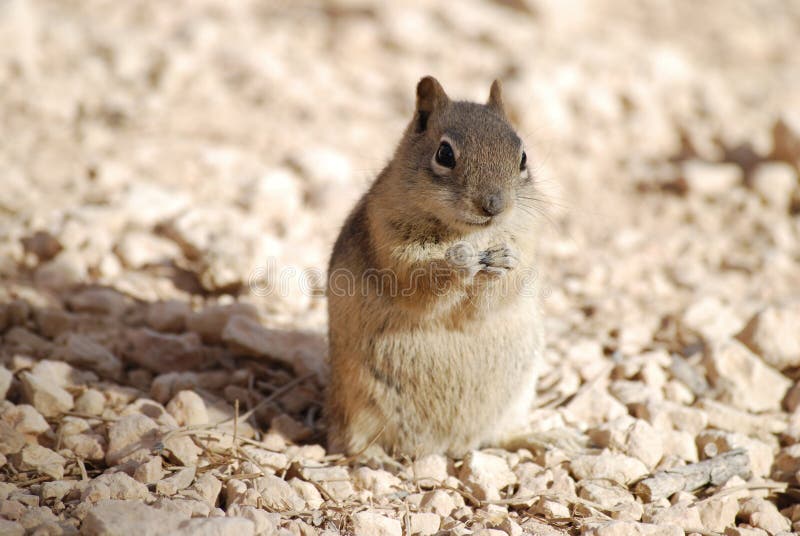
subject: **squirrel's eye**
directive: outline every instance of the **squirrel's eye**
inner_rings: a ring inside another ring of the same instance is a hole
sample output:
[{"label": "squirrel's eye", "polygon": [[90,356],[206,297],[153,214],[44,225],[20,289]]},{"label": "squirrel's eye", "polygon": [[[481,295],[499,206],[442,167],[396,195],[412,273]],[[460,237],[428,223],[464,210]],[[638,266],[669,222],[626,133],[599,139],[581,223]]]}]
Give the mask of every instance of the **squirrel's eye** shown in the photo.
[{"label": "squirrel's eye", "polygon": [[527,157],[526,152],[523,151],[521,158],[520,165],[520,171],[522,171],[526,168],[527,162]]},{"label": "squirrel's eye", "polygon": [[436,163],[442,166],[449,168],[454,168],[456,164],[455,159],[455,155],[453,150],[450,144],[446,142],[442,142],[439,146],[436,153],[435,157]]}]

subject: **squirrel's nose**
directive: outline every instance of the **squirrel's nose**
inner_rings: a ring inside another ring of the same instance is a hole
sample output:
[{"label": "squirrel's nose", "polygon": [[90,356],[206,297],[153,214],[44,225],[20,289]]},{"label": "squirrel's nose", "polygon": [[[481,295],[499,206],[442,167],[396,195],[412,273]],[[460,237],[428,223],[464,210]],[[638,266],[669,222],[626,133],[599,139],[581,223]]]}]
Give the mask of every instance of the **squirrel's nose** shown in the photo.
[{"label": "squirrel's nose", "polygon": [[504,210],[505,206],[503,195],[501,192],[496,192],[483,197],[481,204],[481,208],[485,215],[490,216],[495,216],[499,214]]}]

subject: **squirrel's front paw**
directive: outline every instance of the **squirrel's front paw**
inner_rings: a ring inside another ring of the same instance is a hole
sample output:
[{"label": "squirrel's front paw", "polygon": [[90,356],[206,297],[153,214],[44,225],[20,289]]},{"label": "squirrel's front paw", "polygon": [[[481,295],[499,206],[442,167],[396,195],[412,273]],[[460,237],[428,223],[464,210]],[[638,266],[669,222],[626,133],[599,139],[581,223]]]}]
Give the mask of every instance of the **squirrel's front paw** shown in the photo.
[{"label": "squirrel's front paw", "polygon": [[466,242],[460,242],[447,249],[445,253],[445,259],[451,268],[461,272],[466,278],[471,278],[484,268],[481,258],[482,253],[477,251],[472,245]]},{"label": "squirrel's front paw", "polygon": [[479,261],[482,266],[480,271],[488,275],[497,276],[503,275],[508,271],[514,269],[519,263],[519,254],[517,250],[505,244],[491,247],[480,253]]}]

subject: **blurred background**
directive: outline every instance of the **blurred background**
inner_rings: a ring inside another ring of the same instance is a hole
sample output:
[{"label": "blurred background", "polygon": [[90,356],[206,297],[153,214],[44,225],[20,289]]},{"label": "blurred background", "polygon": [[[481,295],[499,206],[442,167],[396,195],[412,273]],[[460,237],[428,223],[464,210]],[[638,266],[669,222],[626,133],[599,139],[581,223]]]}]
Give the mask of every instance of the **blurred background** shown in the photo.
[{"label": "blurred background", "polygon": [[509,111],[524,138],[546,200],[542,252],[555,350],[561,333],[589,333],[608,349],[635,352],[651,343],[668,320],[700,301],[743,322],[764,304],[800,290],[798,162],[800,155],[800,3],[793,1],[472,0],[463,2],[276,1],[4,0],[0,3],[0,272],[9,285],[59,292],[77,283],[100,283],[145,301],[176,299],[196,304],[238,298],[256,304],[267,323],[325,329],[324,303],[297,285],[265,297],[251,291],[251,279],[276,277],[265,266],[324,269],[331,242],[351,205],[387,161],[413,111],[415,82],[425,74],[436,75],[453,98],[485,100],[492,79],[501,78]]}]

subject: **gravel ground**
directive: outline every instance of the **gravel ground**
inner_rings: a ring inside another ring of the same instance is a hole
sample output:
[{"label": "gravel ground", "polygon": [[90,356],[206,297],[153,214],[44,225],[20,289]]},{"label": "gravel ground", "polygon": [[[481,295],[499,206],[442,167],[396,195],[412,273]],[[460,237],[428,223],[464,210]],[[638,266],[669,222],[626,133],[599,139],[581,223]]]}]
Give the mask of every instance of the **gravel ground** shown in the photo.
[{"label": "gravel ground", "polygon": [[[778,535],[800,530],[800,54],[800,3],[780,0],[740,1],[515,0],[387,3],[363,1],[297,2],[2,0],[0,8],[0,534],[427,535]],[[319,292],[329,248],[347,211],[391,153],[412,110],[414,84],[425,73],[437,76],[451,95],[483,101],[492,78],[501,77],[510,114],[525,138],[544,200],[541,272],[548,344],[536,410],[514,450],[486,449],[456,460],[439,457],[364,464],[325,452],[321,400],[325,379],[325,303]]]}]

